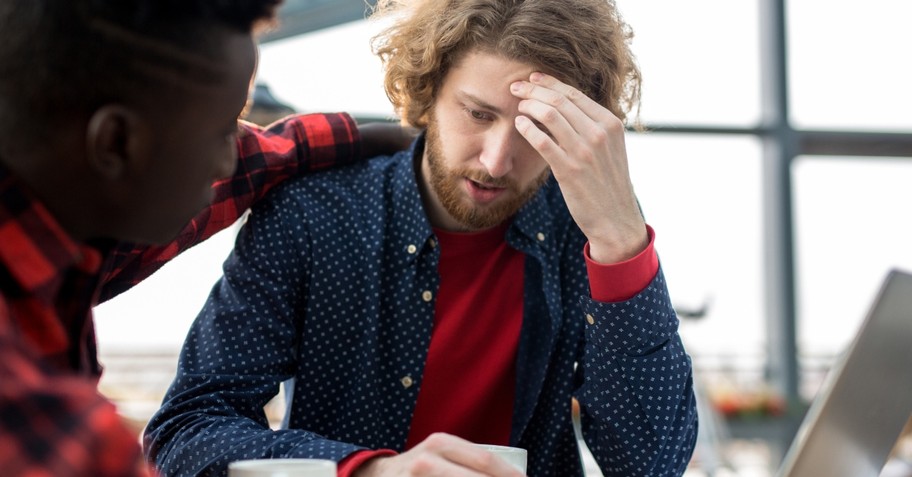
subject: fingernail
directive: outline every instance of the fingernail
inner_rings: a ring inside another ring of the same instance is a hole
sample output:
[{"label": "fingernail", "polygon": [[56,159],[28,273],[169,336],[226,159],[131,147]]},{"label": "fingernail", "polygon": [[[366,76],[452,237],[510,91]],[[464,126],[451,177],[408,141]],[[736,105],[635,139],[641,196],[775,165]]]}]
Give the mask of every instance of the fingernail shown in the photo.
[{"label": "fingernail", "polygon": [[511,91],[513,92],[517,92],[521,91],[522,87],[522,82],[513,82],[511,85]]}]

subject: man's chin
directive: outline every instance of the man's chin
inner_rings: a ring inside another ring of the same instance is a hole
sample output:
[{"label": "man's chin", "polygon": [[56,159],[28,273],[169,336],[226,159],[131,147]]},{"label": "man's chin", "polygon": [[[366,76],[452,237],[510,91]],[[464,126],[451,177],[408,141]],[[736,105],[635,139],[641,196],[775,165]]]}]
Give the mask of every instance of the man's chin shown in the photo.
[{"label": "man's chin", "polygon": [[508,219],[513,215],[502,210],[485,210],[486,208],[475,207],[472,211],[467,209],[455,213],[451,212],[451,214],[458,223],[465,227],[466,231],[478,231],[487,229],[498,226]]}]

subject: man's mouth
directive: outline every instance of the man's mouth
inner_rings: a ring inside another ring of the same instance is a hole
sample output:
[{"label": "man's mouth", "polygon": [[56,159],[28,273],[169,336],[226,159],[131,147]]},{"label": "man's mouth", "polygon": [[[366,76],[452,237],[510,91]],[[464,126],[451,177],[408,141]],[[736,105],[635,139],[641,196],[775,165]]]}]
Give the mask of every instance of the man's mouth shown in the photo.
[{"label": "man's mouth", "polygon": [[467,191],[472,199],[478,202],[484,203],[493,201],[502,195],[506,190],[506,188],[476,181],[466,178],[465,181]]},{"label": "man's mouth", "polygon": [[496,186],[490,185],[475,181],[471,181],[475,186],[481,189],[486,190],[493,190],[500,189],[502,188]]}]

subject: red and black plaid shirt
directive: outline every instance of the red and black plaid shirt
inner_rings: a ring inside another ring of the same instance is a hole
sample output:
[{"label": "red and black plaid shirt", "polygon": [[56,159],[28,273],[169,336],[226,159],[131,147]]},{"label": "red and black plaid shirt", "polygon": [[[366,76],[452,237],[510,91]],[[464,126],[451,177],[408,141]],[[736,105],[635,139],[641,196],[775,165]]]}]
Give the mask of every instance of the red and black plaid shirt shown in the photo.
[{"label": "red and black plaid shirt", "polygon": [[82,244],[74,241],[34,196],[6,169],[0,165],[0,474],[37,476],[129,476],[149,473],[141,461],[138,437],[125,427],[112,404],[99,395],[95,387],[102,371],[97,361],[91,307],[123,291],[142,280],[178,254],[235,222],[252,204],[276,184],[293,175],[351,161],[361,156],[360,137],[353,119],[344,114],[297,116],[273,125],[267,130],[242,124],[238,142],[240,163],[233,177],[214,183],[215,195],[213,203],[192,220],[172,243],[153,247],[128,244]]}]

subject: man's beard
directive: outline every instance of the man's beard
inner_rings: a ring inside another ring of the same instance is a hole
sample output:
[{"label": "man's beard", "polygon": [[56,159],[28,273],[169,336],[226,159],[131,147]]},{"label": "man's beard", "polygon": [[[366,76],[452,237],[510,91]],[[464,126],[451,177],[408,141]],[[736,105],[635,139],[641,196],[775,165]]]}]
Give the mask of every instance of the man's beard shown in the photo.
[{"label": "man's beard", "polygon": [[[535,195],[550,175],[550,169],[545,169],[541,175],[524,189],[514,181],[504,178],[493,178],[482,169],[476,170],[465,168],[449,170],[446,167],[436,119],[432,116],[427,127],[425,150],[430,172],[429,183],[433,192],[449,215],[469,230],[481,230],[493,227],[503,222],[513,215]],[[466,178],[489,186],[508,189],[493,204],[482,206],[473,204],[465,192],[464,184]]]}]

